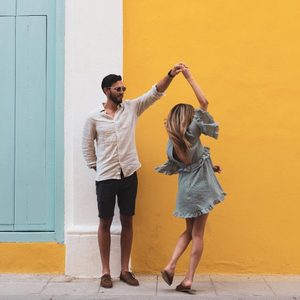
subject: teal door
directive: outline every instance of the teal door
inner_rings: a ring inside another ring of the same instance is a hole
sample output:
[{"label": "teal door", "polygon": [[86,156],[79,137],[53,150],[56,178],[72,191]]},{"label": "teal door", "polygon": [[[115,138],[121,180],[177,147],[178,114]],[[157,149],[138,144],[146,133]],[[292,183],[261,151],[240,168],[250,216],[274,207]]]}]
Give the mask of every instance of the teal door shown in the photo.
[{"label": "teal door", "polygon": [[55,0],[0,0],[0,139],[0,232],[54,232],[56,217],[56,185],[57,145],[56,135],[58,119],[56,115],[57,103],[57,68],[57,40],[56,15],[57,9]]}]

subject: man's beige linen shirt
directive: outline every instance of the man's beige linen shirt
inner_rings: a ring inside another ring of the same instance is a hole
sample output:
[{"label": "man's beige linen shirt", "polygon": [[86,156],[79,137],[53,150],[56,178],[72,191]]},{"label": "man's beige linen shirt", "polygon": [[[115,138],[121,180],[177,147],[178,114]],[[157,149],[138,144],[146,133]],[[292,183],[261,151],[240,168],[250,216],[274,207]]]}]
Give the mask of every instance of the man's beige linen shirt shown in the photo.
[{"label": "man's beige linen shirt", "polygon": [[141,165],[138,158],[135,141],[135,129],[138,118],[143,112],[164,94],[157,91],[156,86],[153,86],[147,93],[133,100],[125,100],[119,105],[114,117],[107,115],[103,106],[89,115],[85,123],[83,134],[82,148],[84,157],[87,163],[88,167],[92,168],[96,166],[96,181],[111,179],[121,179],[121,169],[125,177],[132,175]]}]

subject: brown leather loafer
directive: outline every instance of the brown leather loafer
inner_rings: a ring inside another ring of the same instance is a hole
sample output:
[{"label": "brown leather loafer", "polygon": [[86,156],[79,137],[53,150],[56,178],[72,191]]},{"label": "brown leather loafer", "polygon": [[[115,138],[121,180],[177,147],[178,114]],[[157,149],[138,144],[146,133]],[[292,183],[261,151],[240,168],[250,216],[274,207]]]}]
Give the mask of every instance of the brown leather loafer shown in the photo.
[{"label": "brown leather loafer", "polygon": [[135,278],[133,273],[125,271],[126,272],[121,272],[120,275],[120,280],[132,286],[139,286],[139,281]]},{"label": "brown leather loafer", "polygon": [[100,282],[100,286],[104,288],[112,288],[113,284],[112,283],[112,279],[110,275],[108,274],[104,274],[101,278]]}]

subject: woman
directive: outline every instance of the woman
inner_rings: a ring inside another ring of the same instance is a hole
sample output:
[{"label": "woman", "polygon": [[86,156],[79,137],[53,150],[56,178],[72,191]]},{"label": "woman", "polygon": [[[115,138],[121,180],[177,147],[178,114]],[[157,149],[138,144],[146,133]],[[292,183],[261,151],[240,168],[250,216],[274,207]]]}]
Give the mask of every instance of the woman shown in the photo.
[{"label": "woman", "polygon": [[200,109],[194,109],[190,104],[178,104],[171,109],[166,122],[166,127],[169,137],[167,149],[168,161],[163,165],[156,168],[156,171],[169,175],[178,173],[178,190],[174,215],[185,219],[186,223],[186,230],[180,235],[172,256],[169,262],[161,272],[164,280],[168,285],[172,284],[177,262],[191,241],[192,245],[188,270],[183,281],[175,289],[181,292],[195,293],[191,288],[195,272],[203,251],[203,239],[205,226],[209,212],[213,209],[214,205],[221,202],[224,198],[225,194],[213,172],[221,172],[220,166],[213,166],[210,157],[209,148],[203,147],[199,139],[201,133],[217,139],[218,135],[218,126],[214,121],[212,117],[207,111],[208,102],[196,81],[194,80],[190,71],[188,68],[184,68],[182,72],[184,76],[192,88],[200,105]]}]

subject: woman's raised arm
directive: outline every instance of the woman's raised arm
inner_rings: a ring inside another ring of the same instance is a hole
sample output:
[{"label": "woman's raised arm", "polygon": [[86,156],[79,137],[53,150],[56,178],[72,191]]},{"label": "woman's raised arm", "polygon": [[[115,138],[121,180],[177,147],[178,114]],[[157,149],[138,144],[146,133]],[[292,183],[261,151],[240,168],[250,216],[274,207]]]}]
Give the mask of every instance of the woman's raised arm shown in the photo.
[{"label": "woman's raised arm", "polygon": [[183,69],[182,72],[184,76],[192,88],[195,94],[197,99],[199,102],[201,108],[206,111],[208,106],[208,101],[204,95],[200,87],[193,77],[190,70],[187,67]]}]

